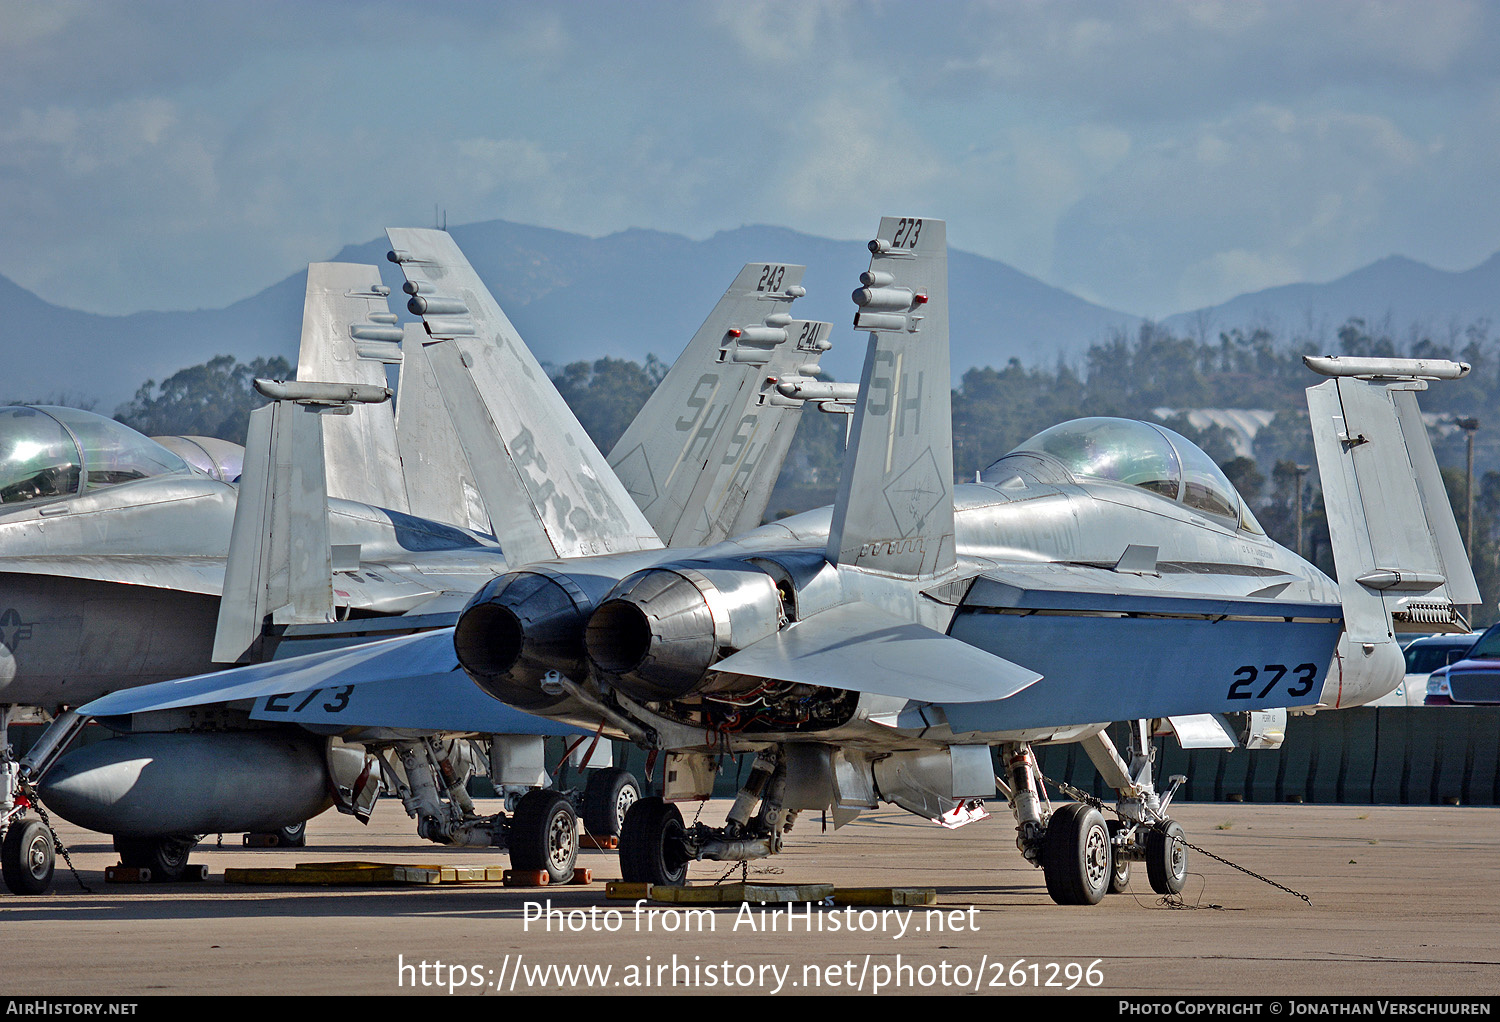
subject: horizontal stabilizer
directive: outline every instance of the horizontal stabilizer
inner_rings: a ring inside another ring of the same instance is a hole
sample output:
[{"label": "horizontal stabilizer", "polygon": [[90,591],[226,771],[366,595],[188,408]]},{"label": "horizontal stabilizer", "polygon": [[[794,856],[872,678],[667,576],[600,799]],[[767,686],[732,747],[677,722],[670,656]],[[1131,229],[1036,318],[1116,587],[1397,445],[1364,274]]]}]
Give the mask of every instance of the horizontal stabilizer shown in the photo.
[{"label": "horizontal stabilizer", "polygon": [[[109,717],[194,706],[254,700],[268,694],[309,689],[337,677],[341,684],[397,677],[427,675],[458,664],[452,650],[452,629],[448,628],[289,659],[257,664],[114,692],[79,708],[79,712],[92,717]],[[365,673],[346,679],[345,672],[366,669]]]},{"label": "horizontal stabilizer", "polygon": [[794,623],[771,637],[746,647],[714,665],[716,671],[934,702],[963,703],[1002,700],[1041,680],[1040,674],[948,636],[864,604],[846,604]]}]

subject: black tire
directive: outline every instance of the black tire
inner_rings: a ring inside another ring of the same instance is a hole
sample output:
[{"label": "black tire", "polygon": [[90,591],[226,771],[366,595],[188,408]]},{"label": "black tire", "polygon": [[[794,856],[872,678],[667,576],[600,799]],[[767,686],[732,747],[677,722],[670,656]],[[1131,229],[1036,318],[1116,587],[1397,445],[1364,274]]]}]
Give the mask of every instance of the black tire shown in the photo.
[{"label": "black tire", "polygon": [[6,887],[15,895],[36,895],[45,893],[50,887],[53,878],[55,865],[55,845],[50,831],[41,821],[21,819],[13,822],[7,830],[0,846],[0,868]]},{"label": "black tire", "polygon": [[175,882],[183,880],[187,871],[189,855],[199,839],[194,835],[173,835],[153,837],[128,837],[116,835],[113,839],[114,848],[120,856],[121,864],[128,867],[150,869],[152,882]]},{"label": "black tire", "polygon": [[1071,803],[1053,812],[1043,839],[1042,862],[1048,893],[1056,903],[1067,905],[1093,905],[1101,901],[1110,884],[1113,857],[1109,832],[1101,813],[1091,806],[1081,803]]},{"label": "black tire", "polygon": [[510,820],[509,851],[512,869],[547,872],[550,883],[563,883],[572,879],[578,852],[578,828],[576,815],[570,801],[559,792],[549,789],[538,789],[529,792],[520,799]]},{"label": "black tire", "polygon": [[280,828],[272,832],[277,838],[277,847],[304,847],[306,843],[306,820],[286,827]]},{"label": "black tire", "polygon": [[620,837],[619,854],[624,881],[679,886],[685,883],[689,859],[686,846],[686,832],[681,814],[677,807],[660,797],[654,796],[637,801],[627,812]]},{"label": "black tire", "polygon": [[640,786],[633,774],[621,768],[611,768],[592,772],[586,785],[583,807],[583,822],[589,834],[599,837],[620,836],[627,811],[640,799]]},{"label": "black tire", "polygon": [[1131,873],[1131,860],[1121,855],[1119,847],[1113,840],[1119,831],[1124,829],[1124,824],[1116,819],[1106,822],[1111,838],[1111,845],[1113,866],[1109,885],[1108,893],[1115,894],[1124,893],[1128,889]]},{"label": "black tire", "polygon": [[1145,859],[1150,886],[1157,894],[1168,895],[1180,893],[1183,888],[1187,873],[1187,851],[1183,828],[1175,822],[1168,820],[1165,826],[1166,834],[1154,827],[1147,832],[1145,844]]}]

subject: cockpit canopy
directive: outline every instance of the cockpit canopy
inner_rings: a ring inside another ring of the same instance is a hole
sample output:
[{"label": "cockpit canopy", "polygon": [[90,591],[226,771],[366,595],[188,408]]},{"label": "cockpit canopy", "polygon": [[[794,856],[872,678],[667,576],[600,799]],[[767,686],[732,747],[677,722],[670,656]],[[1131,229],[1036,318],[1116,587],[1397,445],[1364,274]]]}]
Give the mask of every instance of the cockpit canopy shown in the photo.
[{"label": "cockpit canopy", "polygon": [[1263,532],[1236,490],[1212,459],[1195,445],[1174,431],[1147,422],[1107,417],[1090,417],[1062,423],[1039,433],[990,466],[980,477],[987,482],[1000,482],[1020,471],[1035,477],[1049,474],[1046,469],[1063,469],[1071,481],[1102,480],[1137,486],[1219,519],[1232,521],[1236,527],[1259,534]]},{"label": "cockpit canopy", "polygon": [[183,459],[126,426],[104,416],[82,410],[52,406],[0,407],[0,504],[7,505],[75,496],[90,490],[151,476],[192,471]]}]

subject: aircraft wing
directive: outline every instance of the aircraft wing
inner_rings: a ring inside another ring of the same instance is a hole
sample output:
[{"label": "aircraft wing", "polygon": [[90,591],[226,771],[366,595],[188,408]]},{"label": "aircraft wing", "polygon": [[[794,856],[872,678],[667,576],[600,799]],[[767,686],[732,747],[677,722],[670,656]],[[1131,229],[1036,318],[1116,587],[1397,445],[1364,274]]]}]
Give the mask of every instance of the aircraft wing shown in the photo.
[{"label": "aircraft wing", "polygon": [[577,734],[578,729],[530,715],[485,696],[461,670],[453,652],[452,629],[441,629],[353,647],[114,692],[79,708],[80,715],[98,718],[230,703],[251,703],[251,718],[336,728],[377,727],[441,731],[520,734]]}]

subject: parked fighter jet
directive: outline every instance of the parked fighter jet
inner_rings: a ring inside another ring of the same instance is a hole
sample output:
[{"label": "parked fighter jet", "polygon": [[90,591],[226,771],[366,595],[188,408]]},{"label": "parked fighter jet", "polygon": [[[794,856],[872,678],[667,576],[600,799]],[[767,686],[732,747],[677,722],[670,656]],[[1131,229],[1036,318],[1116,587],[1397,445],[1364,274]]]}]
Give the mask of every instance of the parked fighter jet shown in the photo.
[{"label": "parked fighter jet", "polygon": [[[90,827],[182,850],[185,834],[244,828],[247,819],[315,810],[317,780],[338,771],[317,766],[329,733],[381,751],[380,768],[401,794],[424,835],[445,842],[493,844],[507,838],[507,820],[477,817],[460,788],[472,764],[470,747],[437,741],[434,734],[509,733],[490,750],[491,777],[526,790],[546,781],[536,734],[557,733],[557,725],[535,720],[528,724],[457,678],[451,640],[446,634],[400,641],[409,667],[380,690],[347,688],[336,679],[366,652],[336,652],[320,659],[321,697],[261,700],[247,715],[222,699],[210,710],[181,714],[182,698],[120,723],[131,736],[82,749],[62,760],[43,786],[48,802],[59,814]],[[649,508],[644,518],[622,489],[593,488],[576,506],[555,505],[562,529],[574,529],[590,513],[633,521],[639,533],[711,542],[745,519],[759,520],[794,429],[803,398],[775,389],[784,377],[801,380],[817,372],[829,325],[793,320],[785,311],[800,292],[801,267],[750,263],[741,272],[619,445],[622,474]],[[420,365],[423,380],[435,380],[468,465],[489,464],[523,450],[541,493],[566,472],[574,451],[591,444],[555,391],[545,419],[514,430],[504,410],[547,379],[451,240],[441,232],[392,232],[393,245],[422,253],[429,278],[407,288],[432,340],[403,354],[403,371]],[[307,418],[297,408],[327,399],[306,386],[266,387],[280,402],[256,413],[251,449],[272,448],[275,470],[245,481],[230,559],[218,622],[214,659],[228,662],[264,638],[263,622],[271,611],[325,603],[327,543],[315,538],[318,489],[289,483],[318,445],[294,435]],[[193,781],[201,763],[241,762],[243,781],[230,789],[205,792]],[[303,627],[303,645],[378,637],[378,625]],[[549,834],[541,815],[573,810],[558,806],[553,792],[517,806],[528,837]],[[619,806],[619,771],[599,776],[598,803]],[[367,345],[391,342],[400,331],[373,315]],[[823,384],[814,396],[831,411],[849,397]],[[510,507],[511,493],[492,489],[484,495],[488,512]],[[469,590],[505,567],[493,552]],[[155,764],[149,775],[131,767],[146,757]],[[446,280],[448,291],[434,299],[432,280]],[[525,355],[522,362],[504,361],[495,352]]]},{"label": "parked fighter jet", "polygon": [[[1160,426],[1113,419],[1082,420],[1048,429],[996,463],[973,485],[952,485],[948,393],[945,226],[937,220],[884,218],[856,298],[855,327],[871,334],[841,489],[834,508],[790,518],[698,550],[664,549],[631,514],[566,518],[609,472],[585,451],[572,478],[541,486],[532,450],[489,466],[515,501],[532,501],[533,517],[513,515],[502,538],[517,569],[483,587],[453,632],[458,659],[483,690],[534,713],[619,735],[668,754],[661,796],[638,800],[625,818],[620,859],[627,879],[678,883],[692,859],[743,859],[776,853],[799,811],[830,810],[836,827],[883,800],[952,827],[982,816],[977,802],[995,791],[994,749],[998,746],[1022,855],[1042,868],[1050,895],[1061,903],[1091,903],[1126,882],[1130,862],[1144,860],[1153,889],[1180,890],[1187,853],[1152,770],[1152,731],[1169,726],[1186,742],[1234,744],[1225,714],[1243,719],[1245,745],[1267,745],[1287,709],[1355,706],[1391,689],[1401,676],[1396,630],[1464,627],[1453,605],[1474,600],[1474,587],[1411,392],[1468,370],[1452,363],[1335,359],[1312,364],[1335,379],[1309,393],[1330,514],[1341,584],[1266,538],[1247,507],[1206,454]],[[1030,746],[1080,741],[1118,796],[1112,823],[1087,803],[1050,807]],[[724,826],[686,825],[673,802],[708,796],[716,754],[753,751],[757,761]],[[234,693],[265,711],[271,692],[316,693],[325,666],[246,676]],[[355,692],[402,672],[402,653],[373,653],[338,679]],[[396,254],[417,294],[452,295],[416,248]],[[172,685],[144,698],[114,697],[89,708],[98,713],[140,712],[167,704]],[[1104,731],[1111,721],[1129,721],[1130,745],[1123,757]],[[520,429],[536,390],[516,396]]]}]

